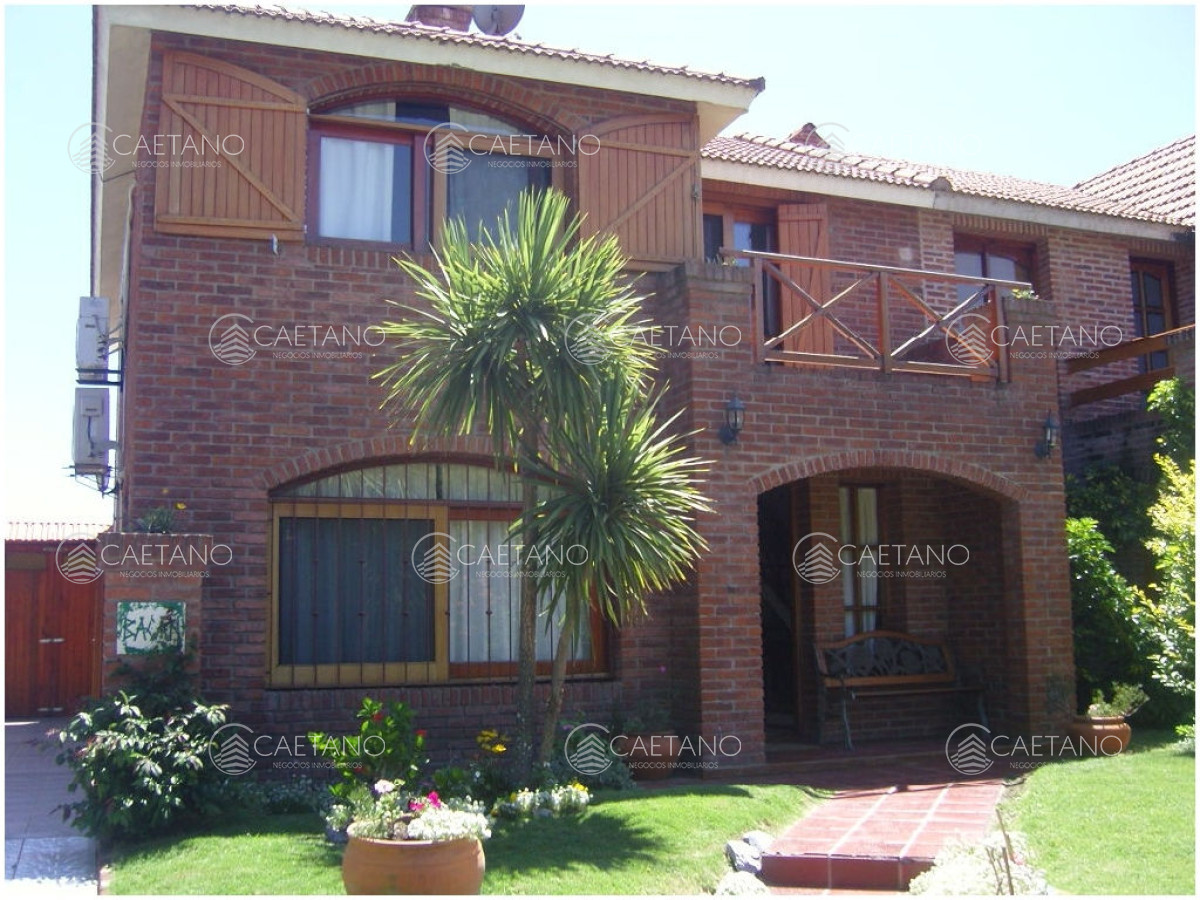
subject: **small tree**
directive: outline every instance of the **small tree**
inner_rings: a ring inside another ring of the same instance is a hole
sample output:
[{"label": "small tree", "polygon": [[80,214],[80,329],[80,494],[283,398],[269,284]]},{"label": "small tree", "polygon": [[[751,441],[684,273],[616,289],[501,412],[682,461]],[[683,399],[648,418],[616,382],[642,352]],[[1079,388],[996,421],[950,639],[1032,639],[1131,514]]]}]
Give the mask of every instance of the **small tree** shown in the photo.
[{"label": "small tree", "polygon": [[[515,222],[506,212],[494,230],[484,230],[480,242],[471,243],[465,223],[451,220],[444,228],[433,271],[411,260],[396,260],[429,308],[399,306],[405,317],[380,326],[396,352],[396,359],[376,375],[386,388],[384,406],[413,416],[413,441],[423,432],[438,435],[489,433],[496,463],[522,476],[548,461],[546,443],[547,426],[592,409],[600,383],[613,377],[638,378],[651,366],[656,351],[649,343],[636,339],[641,324],[634,321],[641,300],[622,275],[626,260],[614,235],[580,237],[580,219],[568,216],[569,200],[558,191],[522,193]],[[538,578],[522,578],[519,606],[516,765],[523,778],[532,767]],[[586,323],[589,354],[573,354],[566,343],[573,323]],[[538,481],[524,476],[522,506],[528,512],[538,503]],[[521,536],[525,546],[535,546],[536,537],[529,531]]]},{"label": "small tree", "polygon": [[525,515],[525,525],[543,546],[582,547],[586,552],[581,564],[564,566],[547,579],[552,614],[563,622],[552,667],[552,678],[538,759],[545,763],[553,750],[556,725],[561,709],[567,663],[580,625],[594,606],[612,624],[620,626],[631,612],[645,610],[645,597],[683,579],[706,543],[692,525],[696,514],[710,508],[693,482],[706,463],[686,455],[682,439],[671,432],[679,414],[659,423],[656,413],[662,393],[648,393],[647,385],[619,374],[602,383],[590,406],[580,406],[559,424],[550,438],[552,463],[535,471],[550,484],[539,503]]}]

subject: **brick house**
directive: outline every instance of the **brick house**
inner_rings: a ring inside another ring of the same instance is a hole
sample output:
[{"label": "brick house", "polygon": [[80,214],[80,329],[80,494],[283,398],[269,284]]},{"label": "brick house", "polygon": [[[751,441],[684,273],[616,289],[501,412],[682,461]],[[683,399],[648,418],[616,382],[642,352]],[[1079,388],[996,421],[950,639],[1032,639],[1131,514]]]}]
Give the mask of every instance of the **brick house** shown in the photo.
[{"label": "brick house", "polygon": [[[412,446],[404,422],[389,429],[372,376],[382,365],[368,328],[385,317],[384,299],[414,301],[391,257],[408,249],[424,260],[443,216],[489,221],[524,187],[552,185],[568,193],[592,230],[616,232],[646,293],[670,381],[695,453],[713,461],[706,486],[717,512],[698,523],[711,548],[686,585],[651,602],[652,615],[613,632],[595,623],[573,662],[566,708],[599,719],[642,698],[669,703],[676,728],[703,736],[738,735],[744,764],[763,760],[767,733],[816,734],[812,643],[878,627],[946,638],[964,668],[983,680],[992,721],[1014,732],[1052,731],[1074,706],[1070,610],[1063,534],[1063,460],[1077,457],[1088,427],[1117,432],[1143,388],[1190,353],[1186,330],[1098,369],[1075,373],[1058,355],[1083,355],[1102,327],[1113,326],[1099,350],[1194,322],[1191,203],[1171,207],[1137,189],[1159,160],[1068,188],[833,152],[810,127],[787,140],[719,136],[765,87],[758,81],[564,51],[470,32],[449,6],[420,22],[388,24],[267,8],[97,7],[95,120],[111,130],[111,166],[93,184],[93,295],[107,297],[120,346],[117,532],[161,503],[185,503],[181,526],[231,557],[199,579],[107,580],[107,603],[166,598],[187,603],[205,694],[232,704],[238,720],[288,733],[345,723],[365,692],[404,698],[445,746],[465,745],[479,728],[511,725],[515,589],[471,573],[434,586],[414,577],[415,546],[434,529],[470,547],[499,544],[520,494],[488,466],[485,436]],[[944,735],[960,712],[928,698],[859,709],[863,737]],[[820,534],[856,551],[824,580],[804,577],[796,548]],[[451,135],[468,166],[455,171],[428,135]],[[1035,453],[1048,415],[1063,426],[1063,446]],[[737,439],[719,433],[735,396],[746,410]],[[1191,142],[1164,151],[1191,177]],[[987,323],[990,343],[977,345],[961,317]],[[1131,298],[1131,274],[1151,279]]]}]

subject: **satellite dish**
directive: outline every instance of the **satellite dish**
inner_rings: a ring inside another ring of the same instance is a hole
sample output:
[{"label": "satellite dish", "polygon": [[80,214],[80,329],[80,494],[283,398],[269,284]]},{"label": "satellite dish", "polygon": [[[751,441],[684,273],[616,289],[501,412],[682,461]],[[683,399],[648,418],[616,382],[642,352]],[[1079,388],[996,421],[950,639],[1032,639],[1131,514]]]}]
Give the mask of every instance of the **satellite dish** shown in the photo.
[{"label": "satellite dish", "polygon": [[473,8],[473,18],[477,27],[485,34],[501,36],[509,34],[519,22],[524,12],[524,5],[480,5]]}]

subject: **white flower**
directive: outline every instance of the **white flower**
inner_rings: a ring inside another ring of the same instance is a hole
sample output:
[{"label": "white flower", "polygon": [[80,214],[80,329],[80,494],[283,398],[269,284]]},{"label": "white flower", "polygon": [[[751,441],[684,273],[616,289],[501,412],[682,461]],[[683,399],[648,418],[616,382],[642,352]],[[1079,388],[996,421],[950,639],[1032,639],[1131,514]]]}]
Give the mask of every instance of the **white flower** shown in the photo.
[{"label": "white flower", "polygon": [[375,783],[374,790],[376,794],[381,795],[392,793],[395,789],[395,783],[385,779],[381,779]]},{"label": "white flower", "polygon": [[412,840],[447,841],[468,838],[483,840],[491,836],[490,824],[487,818],[480,813],[455,810],[445,807],[428,809],[408,824],[407,837]]}]

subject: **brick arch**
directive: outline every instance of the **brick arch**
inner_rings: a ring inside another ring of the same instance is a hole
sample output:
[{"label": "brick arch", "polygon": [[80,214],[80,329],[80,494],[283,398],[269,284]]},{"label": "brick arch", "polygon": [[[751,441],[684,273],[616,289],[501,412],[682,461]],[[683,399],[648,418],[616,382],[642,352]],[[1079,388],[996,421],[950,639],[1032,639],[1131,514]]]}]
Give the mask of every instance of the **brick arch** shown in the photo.
[{"label": "brick arch", "polygon": [[435,69],[410,63],[396,62],[384,65],[372,64],[319,77],[300,89],[311,106],[377,99],[385,95],[391,97],[435,97],[483,110],[552,136],[569,135],[588,123],[584,118],[574,113],[565,114],[562,122],[537,109],[554,103],[551,99],[511,79],[457,70]]},{"label": "brick arch", "polygon": [[266,491],[328,470],[351,466],[360,467],[375,464],[385,460],[402,460],[406,458],[453,457],[464,462],[491,463],[491,442],[487,437],[467,436],[441,440],[428,440],[413,444],[406,435],[397,435],[351,441],[325,448],[311,450],[298,457],[282,461],[260,471],[257,477],[258,486]]},{"label": "brick arch", "polygon": [[751,482],[757,492],[762,493],[778,486],[829,472],[860,468],[885,468],[915,470],[932,473],[1017,503],[1023,503],[1031,497],[1029,489],[1003,476],[966,461],[928,453],[885,449],[849,451],[811,458],[778,466],[752,479]]}]

